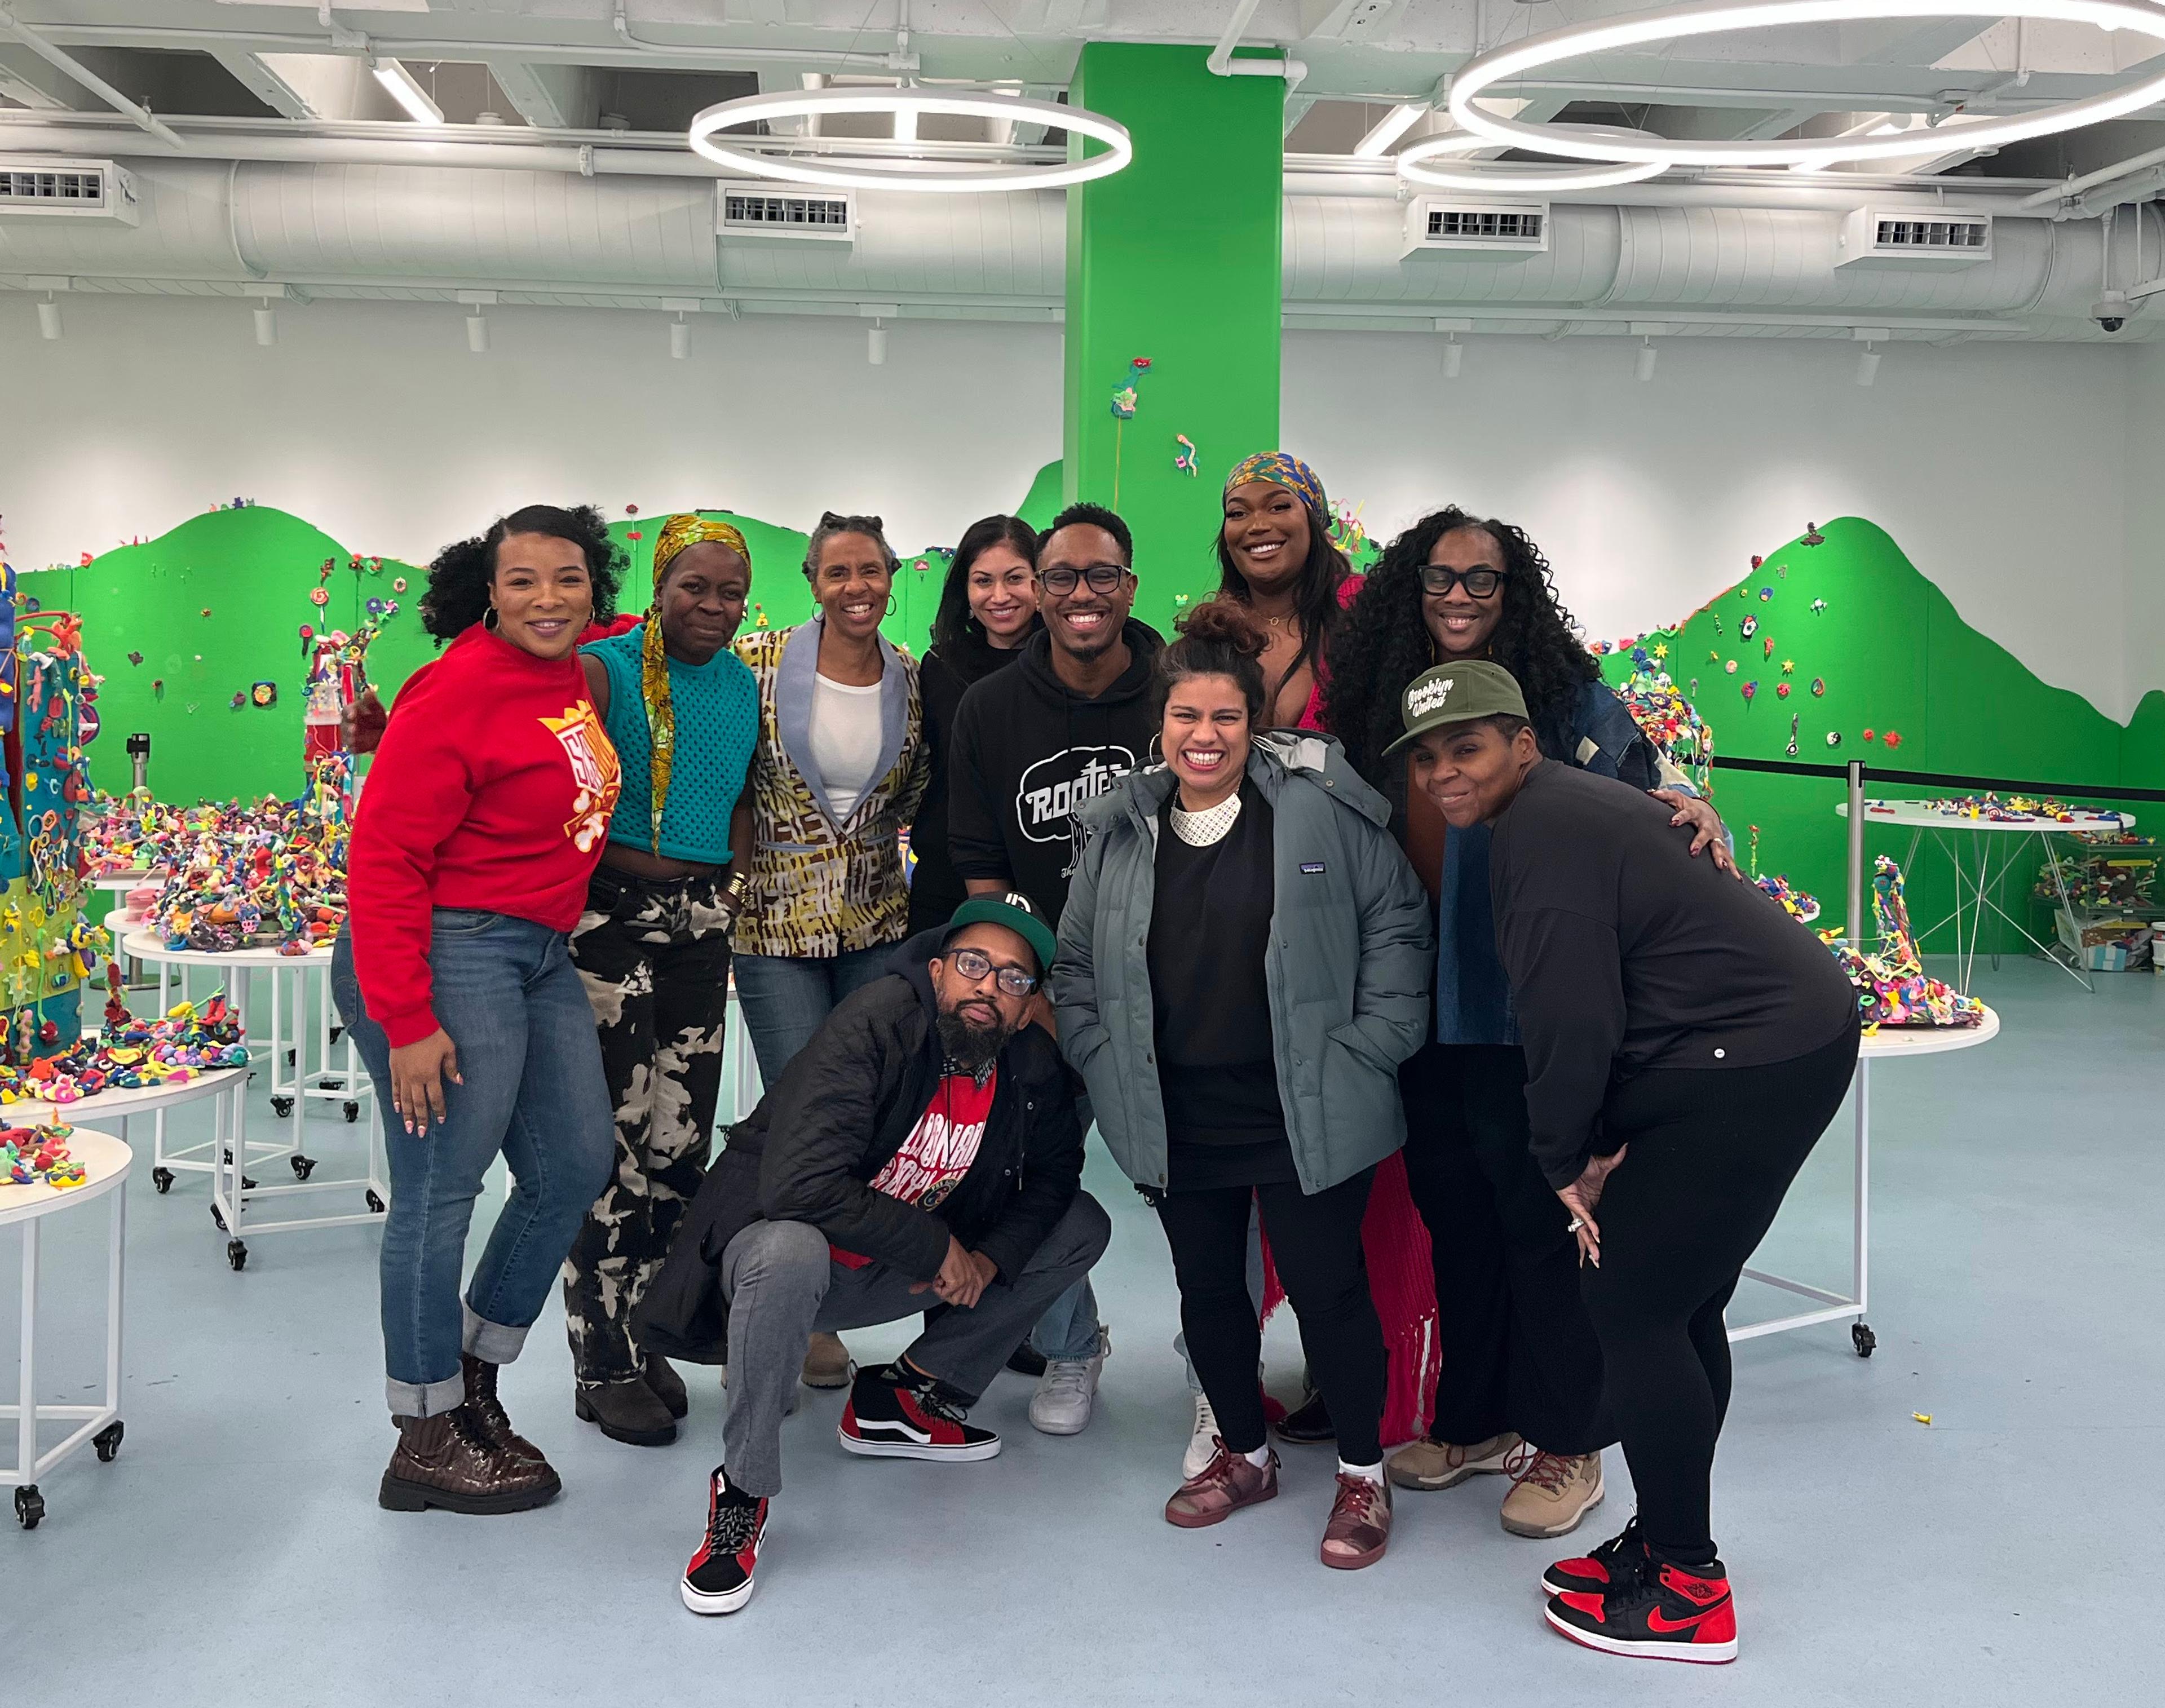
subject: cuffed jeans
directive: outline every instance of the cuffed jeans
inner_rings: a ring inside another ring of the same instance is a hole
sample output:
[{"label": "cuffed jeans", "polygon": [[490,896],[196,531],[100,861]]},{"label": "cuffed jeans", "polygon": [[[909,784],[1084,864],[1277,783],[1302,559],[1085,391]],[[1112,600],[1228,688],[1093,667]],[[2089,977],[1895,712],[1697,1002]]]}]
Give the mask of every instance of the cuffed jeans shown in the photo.
[{"label": "cuffed jeans", "polygon": [[[852,1268],[834,1261],[826,1237],[808,1222],[760,1221],[735,1234],[723,1253],[722,1285],[729,1306],[728,1412],[724,1430],[724,1462],[731,1486],[754,1495],[772,1496],[782,1490],[780,1427],[796,1387],[811,1333],[873,1326],[914,1316],[937,1301],[930,1292],[912,1293],[913,1279],[883,1264]],[[981,1395],[1046,1305],[1088,1272],[1110,1241],[1110,1219],[1088,1193],[1079,1193],[1013,1282],[1000,1279],[986,1288],[976,1307],[941,1310],[905,1351],[910,1364],[971,1401]]]},{"label": "cuffed jeans", "polygon": [[735,959],[735,978],[746,1030],[750,1034],[763,1085],[772,1089],[793,1057],[813,1038],[835,1006],[854,991],[884,975],[897,945],[883,944],[829,957],[789,957],[740,954]]},{"label": "cuffed jeans", "polygon": [[[516,1358],[587,1213],[609,1179],[614,1134],[593,1012],[560,932],[498,912],[436,909],[429,951],[435,1016],[455,1044],[461,1083],[445,1083],[445,1117],[423,1134],[408,1134],[392,1104],[389,1041],[361,1001],[348,937],[339,938],[330,973],[334,999],[374,1083],[386,1139],[392,1194],[381,1243],[380,1280],[388,1404],[394,1416],[429,1416],[453,1410],[466,1399],[461,1353],[497,1364]],[[501,1150],[514,1182],[461,1301],[459,1285],[468,1228],[487,1167]]]}]

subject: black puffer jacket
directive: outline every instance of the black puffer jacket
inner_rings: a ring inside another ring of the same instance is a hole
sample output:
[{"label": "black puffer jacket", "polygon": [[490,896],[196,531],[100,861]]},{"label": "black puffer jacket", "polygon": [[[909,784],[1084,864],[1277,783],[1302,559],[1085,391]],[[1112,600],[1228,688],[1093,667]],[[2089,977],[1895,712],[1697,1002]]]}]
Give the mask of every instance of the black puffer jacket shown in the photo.
[{"label": "black puffer jacket", "polygon": [[1068,1075],[1050,1037],[1029,1027],[1003,1047],[988,1128],[971,1169],[935,1211],[872,1190],[867,1183],[899,1148],[936,1092],[943,1062],[928,961],[938,950],[941,933],[927,931],[898,946],[889,973],[840,1003],[749,1116],[732,1127],[632,1321],[633,1337],[648,1350],[698,1363],[727,1362],[727,1310],[719,1284],[722,1255],[735,1234],[758,1219],[809,1222],[836,1245],[928,1282],[938,1274],[952,1238],[992,1259],[1003,1280],[1013,1281],[1064,1214],[1079,1190],[1084,1150]]}]

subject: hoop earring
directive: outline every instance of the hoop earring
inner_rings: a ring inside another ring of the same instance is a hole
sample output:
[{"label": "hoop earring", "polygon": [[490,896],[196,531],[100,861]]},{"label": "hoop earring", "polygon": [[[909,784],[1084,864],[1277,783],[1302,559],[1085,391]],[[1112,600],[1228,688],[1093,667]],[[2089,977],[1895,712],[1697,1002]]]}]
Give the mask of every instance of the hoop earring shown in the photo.
[{"label": "hoop earring", "polygon": [[891,594],[887,603],[886,615],[891,617],[895,614],[897,608],[897,602],[895,596]]},{"label": "hoop earring", "polygon": [[497,632],[499,627],[500,617],[497,607],[492,603],[487,607],[482,622],[484,628],[493,633]]}]

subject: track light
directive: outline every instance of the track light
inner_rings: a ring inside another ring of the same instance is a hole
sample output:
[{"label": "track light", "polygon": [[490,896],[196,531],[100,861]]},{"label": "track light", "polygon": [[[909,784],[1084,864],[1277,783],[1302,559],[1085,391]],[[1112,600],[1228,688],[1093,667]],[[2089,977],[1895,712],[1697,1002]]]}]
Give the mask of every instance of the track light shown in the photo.
[{"label": "track light", "polygon": [[1858,355],[1855,374],[1855,382],[1858,386],[1869,387],[1873,385],[1881,360],[1880,355],[1875,348],[1867,345]]},{"label": "track light", "polygon": [[369,65],[375,78],[416,124],[440,125],[445,123],[444,111],[401,61],[396,59],[371,59]]},{"label": "track light", "polygon": [[63,324],[61,307],[50,292],[44,301],[37,305],[40,336],[46,341],[58,341],[63,335]]},{"label": "track light", "polygon": [[1658,353],[1650,337],[1643,338],[1641,347],[1636,355],[1636,377],[1641,382],[1651,381],[1654,376]]},{"label": "track light", "polygon": [[465,318],[469,351],[477,354],[487,353],[490,348],[488,323],[485,316],[477,311]]},{"label": "track light", "polygon": [[877,320],[868,332],[867,348],[867,361],[873,366],[884,365],[887,354],[888,335],[883,321]]},{"label": "track light", "polygon": [[256,307],[252,311],[255,343],[261,347],[270,347],[276,344],[277,339],[276,311],[267,305]]},{"label": "track light", "polygon": [[672,359],[683,360],[688,356],[690,328],[681,312],[669,327],[670,354]]},{"label": "track light", "polygon": [[1448,339],[1443,350],[1442,370],[1444,377],[1448,380],[1456,380],[1462,376],[1466,348],[1454,334]]}]

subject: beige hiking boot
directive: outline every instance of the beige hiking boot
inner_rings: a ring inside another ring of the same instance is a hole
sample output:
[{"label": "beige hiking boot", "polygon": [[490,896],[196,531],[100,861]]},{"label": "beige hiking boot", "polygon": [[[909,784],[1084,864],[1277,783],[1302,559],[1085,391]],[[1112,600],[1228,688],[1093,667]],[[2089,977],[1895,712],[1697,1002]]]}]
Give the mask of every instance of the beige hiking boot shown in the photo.
[{"label": "beige hiking boot", "polygon": [[1524,1443],[1507,1468],[1514,1485],[1502,1505],[1501,1521],[1504,1529],[1517,1536],[1549,1539],[1569,1533],[1605,1495],[1600,1453],[1567,1457],[1544,1452]]},{"label": "beige hiking boot", "polygon": [[1386,1469],[1390,1480],[1399,1486],[1421,1491],[1435,1491],[1450,1488],[1478,1474],[1505,1473],[1509,1457],[1522,1445],[1519,1435],[1507,1432],[1467,1446],[1424,1439],[1414,1441],[1389,1457]]},{"label": "beige hiking boot", "polygon": [[838,1335],[827,1332],[813,1333],[801,1371],[803,1384],[814,1389],[832,1390],[850,1386],[854,1373],[854,1365],[845,1346]]}]

